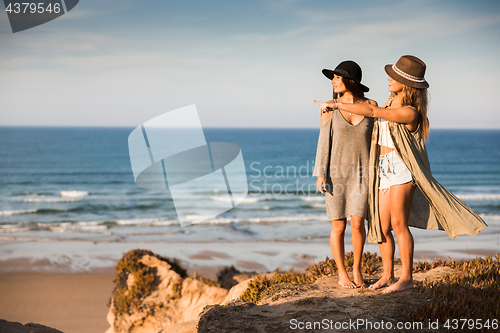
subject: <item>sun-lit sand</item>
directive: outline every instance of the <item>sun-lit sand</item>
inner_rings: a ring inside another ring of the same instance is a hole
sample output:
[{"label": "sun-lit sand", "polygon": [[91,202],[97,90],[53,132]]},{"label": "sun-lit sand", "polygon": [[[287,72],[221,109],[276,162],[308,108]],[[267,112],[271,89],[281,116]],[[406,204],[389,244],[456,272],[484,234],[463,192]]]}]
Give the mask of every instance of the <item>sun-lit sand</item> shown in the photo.
[{"label": "sun-lit sand", "polygon": [[105,332],[109,325],[106,320],[108,309],[106,305],[114,286],[112,282],[114,275],[113,268],[99,272],[93,273],[59,274],[53,274],[30,272],[0,274],[0,318],[13,322],[27,323],[32,322],[58,329],[66,333],[88,333]]}]

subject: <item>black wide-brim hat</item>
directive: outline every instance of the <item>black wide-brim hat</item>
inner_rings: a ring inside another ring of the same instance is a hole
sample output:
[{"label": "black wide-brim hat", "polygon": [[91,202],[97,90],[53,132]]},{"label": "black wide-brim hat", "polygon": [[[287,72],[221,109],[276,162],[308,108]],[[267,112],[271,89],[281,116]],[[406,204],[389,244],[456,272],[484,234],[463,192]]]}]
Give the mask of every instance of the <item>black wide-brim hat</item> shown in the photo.
[{"label": "black wide-brim hat", "polygon": [[425,89],[429,87],[428,83],[424,77],[426,69],[426,64],[420,59],[414,56],[410,55],[404,55],[399,59],[395,65],[390,64],[385,66],[385,71],[391,78],[400,83],[413,88]]},{"label": "black wide-brim hat", "polygon": [[323,69],[322,72],[328,79],[332,80],[335,75],[347,78],[353,80],[360,88],[364,92],[368,92],[369,88],[361,83],[362,75],[362,71],[360,66],[354,61],[348,60],[349,61],[344,61],[339,64],[333,71],[329,69]]}]

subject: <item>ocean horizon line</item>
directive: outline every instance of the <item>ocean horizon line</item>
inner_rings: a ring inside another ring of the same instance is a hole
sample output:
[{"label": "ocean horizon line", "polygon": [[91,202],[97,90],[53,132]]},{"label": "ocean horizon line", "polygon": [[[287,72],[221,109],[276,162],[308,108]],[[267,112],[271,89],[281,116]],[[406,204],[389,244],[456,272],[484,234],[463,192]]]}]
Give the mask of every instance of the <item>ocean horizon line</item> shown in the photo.
[{"label": "ocean horizon line", "polygon": [[[79,125],[0,125],[0,129],[4,128],[8,129],[17,128],[22,128],[27,129],[31,128],[42,129],[62,129],[66,128],[69,129],[73,128],[90,129],[130,129],[132,130],[138,126],[119,126]],[[265,130],[269,129],[282,130],[308,130],[319,129],[319,127],[271,127],[273,126],[265,127],[245,127],[223,126],[203,126],[204,129],[233,129],[256,130]],[[482,128],[474,127],[431,127],[430,131],[437,130],[447,130],[454,131],[452,130],[475,131],[500,131],[500,127],[486,127]]]}]

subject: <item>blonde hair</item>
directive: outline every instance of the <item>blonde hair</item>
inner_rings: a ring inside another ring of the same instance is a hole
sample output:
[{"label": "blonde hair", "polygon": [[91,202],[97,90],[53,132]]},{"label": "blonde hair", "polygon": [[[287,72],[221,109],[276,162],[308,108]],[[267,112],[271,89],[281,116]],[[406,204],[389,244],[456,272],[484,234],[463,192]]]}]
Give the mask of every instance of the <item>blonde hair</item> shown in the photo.
[{"label": "blonde hair", "polygon": [[402,91],[402,95],[401,106],[410,106],[414,107],[417,111],[419,115],[419,123],[421,132],[425,141],[428,137],[429,129],[429,121],[427,116],[428,98],[428,93],[427,89],[421,89],[417,88],[409,87],[405,85]]}]

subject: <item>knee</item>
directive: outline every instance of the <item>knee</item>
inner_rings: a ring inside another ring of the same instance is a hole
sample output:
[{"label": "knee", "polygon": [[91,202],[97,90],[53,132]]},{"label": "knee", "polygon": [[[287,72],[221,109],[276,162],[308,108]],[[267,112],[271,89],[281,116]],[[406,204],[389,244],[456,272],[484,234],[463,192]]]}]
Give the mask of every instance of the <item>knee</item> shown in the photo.
[{"label": "knee", "polygon": [[406,221],[403,219],[396,219],[391,221],[392,228],[396,234],[398,234],[402,232],[404,232],[409,229],[408,228]]},{"label": "knee", "polygon": [[361,221],[357,220],[351,220],[351,229],[353,233],[361,233],[365,231],[365,229],[364,220]]},{"label": "knee", "polygon": [[334,221],[333,223],[332,221],[332,233],[338,234],[342,234],[345,232],[346,224],[338,221]]},{"label": "knee", "polygon": [[386,228],[388,229],[382,229],[382,235],[383,235],[385,239],[390,238],[392,238],[392,233],[390,228]]}]

